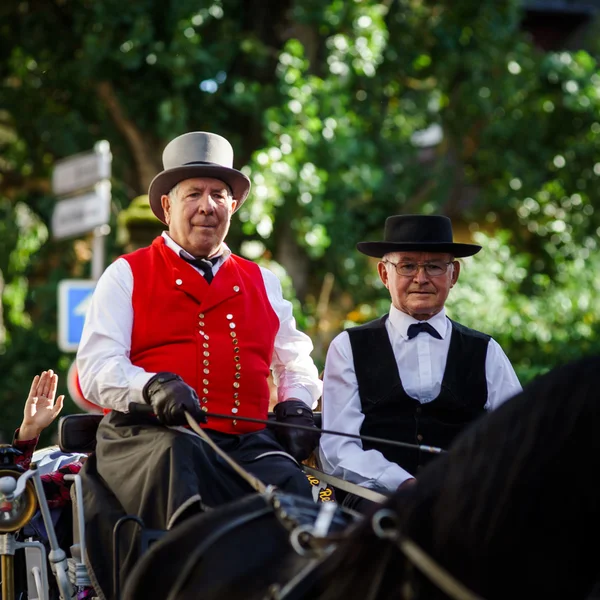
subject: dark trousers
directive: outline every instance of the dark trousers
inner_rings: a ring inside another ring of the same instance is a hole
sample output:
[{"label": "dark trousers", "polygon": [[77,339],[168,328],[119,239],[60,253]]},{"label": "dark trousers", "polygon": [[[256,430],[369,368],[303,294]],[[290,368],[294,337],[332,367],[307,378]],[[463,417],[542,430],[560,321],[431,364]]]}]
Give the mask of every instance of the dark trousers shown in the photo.
[{"label": "dark trousers", "polygon": [[[98,473],[117,498],[127,513],[141,516],[150,528],[169,529],[178,518],[180,513],[194,504],[200,509],[212,508],[241,497],[253,491],[249,484],[238,475],[208,444],[195,434],[168,428],[160,424],[152,417],[119,413],[114,410],[102,420],[98,431],[96,452]],[[284,451],[271,430],[265,429],[257,432],[235,435],[206,430],[213,441],[242,467],[265,483],[274,485],[285,491],[312,498],[312,489],[300,466]]]},{"label": "dark trousers", "polygon": [[[113,599],[112,578],[113,564],[111,554],[105,550],[112,547],[112,529],[119,518],[126,514],[140,516],[146,528],[158,530],[172,529],[188,517],[253,493],[253,489],[208,444],[195,434],[172,429],[160,425],[153,417],[120,413],[113,411],[102,420],[98,430],[96,451],[81,471],[84,482],[84,505],[89,559],[94,587],[101,589],[108,600]],[[266,484],[271,484],[287,492],[313,499],[312,487],[300,466],[284,451],[271,429],[240,435],[230,435],[208,430],[208,434],[215,443],[246,470]],[[122,585],[139,557],[139,529],[129,525],[123,527],[120,542],[119,572]]]}]

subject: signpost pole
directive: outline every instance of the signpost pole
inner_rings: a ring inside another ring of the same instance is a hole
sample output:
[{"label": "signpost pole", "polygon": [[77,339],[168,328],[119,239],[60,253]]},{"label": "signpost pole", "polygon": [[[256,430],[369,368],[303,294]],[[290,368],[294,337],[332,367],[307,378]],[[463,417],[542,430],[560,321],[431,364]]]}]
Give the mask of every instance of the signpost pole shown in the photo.
[{"label": "signpost pole", "polygon": [[[111,204],[111,185],[110,181],[112,157],[110,150],[109,141],[103,140],[96,143],[94,147],[95,153],[99,156],[100,162],[104,167],[103,171],[104,179],[97,184],[96,188],[100,201],[109,207],[109,215]],[[104,224],[95,228],[93,232],[92,254],[91,277],[96,281],[100,278],[105,266],[105,238],[108,234],[110,230],[108,224]]]}]

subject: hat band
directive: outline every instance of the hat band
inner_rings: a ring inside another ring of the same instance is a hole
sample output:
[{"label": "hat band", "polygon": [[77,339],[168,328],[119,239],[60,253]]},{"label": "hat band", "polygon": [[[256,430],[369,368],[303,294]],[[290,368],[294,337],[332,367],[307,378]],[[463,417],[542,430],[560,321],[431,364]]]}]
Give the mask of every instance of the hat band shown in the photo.
[{"label": "hat band", "polygon": [[231,168],[225,166],[218,163],[203,161],[195,161],[193,162],[183,163],[182,167],[183,166],[215,166],[227,168]]}]

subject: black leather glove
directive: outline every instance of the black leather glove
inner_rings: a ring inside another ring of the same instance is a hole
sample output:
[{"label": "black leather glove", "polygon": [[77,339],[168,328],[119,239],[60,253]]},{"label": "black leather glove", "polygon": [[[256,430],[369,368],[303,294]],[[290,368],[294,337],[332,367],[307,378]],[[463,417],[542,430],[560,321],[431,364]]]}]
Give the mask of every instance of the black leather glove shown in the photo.
[{"label": "black leather glove", "polygon": [[315,428],[315,431],[300,429],[289,427],[276,427],[275,431],[277,439],[287,452],[300,462],[307,459],[317,446],[320,438],[320,431],[318,431],[314,422],[312,410],[303,402],[299,400],[289,400],[278,403],[275,407],[274,412],[277,422],[295,425],[300,425]]},{"label": "black leather glove", "polygon": [[152,408],[160,423],[167,425],[183,425],[188,423],[183,412],[187,411],[198,422],[207,423],[206,414],[201,409],[200,402],[195,390],[183,381],[181,377],[173,373],[167,372],[160,372],[153,376],[146,384],[143,389],[143,396],[145,400]]}]

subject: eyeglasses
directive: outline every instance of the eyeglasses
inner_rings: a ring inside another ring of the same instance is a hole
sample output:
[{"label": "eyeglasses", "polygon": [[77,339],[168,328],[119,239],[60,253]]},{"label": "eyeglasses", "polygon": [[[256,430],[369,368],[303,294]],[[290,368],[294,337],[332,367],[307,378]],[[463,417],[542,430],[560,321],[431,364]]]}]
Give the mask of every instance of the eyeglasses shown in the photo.
[{"label": "eyeglasses", "polygon": [[422,263],[394,263],[390,261],[381,261],[387,264],[393,265],[398,275],[408,277],[414,276],[422,266],[427,276],[432,277],[440,276],[446,273],[449,265],[450,265],[455,261],[437,261]]}]

